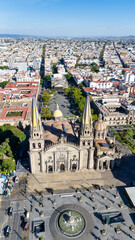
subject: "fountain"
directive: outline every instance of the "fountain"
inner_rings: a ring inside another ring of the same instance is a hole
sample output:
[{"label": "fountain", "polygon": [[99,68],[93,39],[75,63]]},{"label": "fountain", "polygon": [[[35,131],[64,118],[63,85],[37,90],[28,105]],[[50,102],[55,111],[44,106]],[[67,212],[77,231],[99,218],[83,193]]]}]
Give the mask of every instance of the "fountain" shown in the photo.
[{"label": "fountain", "polygon": [[65,211],[59,216],[58,225],[60,229],[63,233],[64,234],[68,236],[69,237],[73,237],[77,236],[82,233],[85,227],[85,221],[82,215],[78,212],[73,210],[68,210],[70,211]]}]

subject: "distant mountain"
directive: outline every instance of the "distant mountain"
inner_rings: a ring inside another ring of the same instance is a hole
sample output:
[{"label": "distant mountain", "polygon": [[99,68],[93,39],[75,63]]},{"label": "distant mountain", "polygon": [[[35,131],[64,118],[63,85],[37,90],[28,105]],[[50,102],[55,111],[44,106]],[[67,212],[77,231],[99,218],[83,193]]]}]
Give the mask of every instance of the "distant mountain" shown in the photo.
[{"label": "distant mountain", "polygon": [[25,35],[13,34],[0,34],[0,37],[15,38],[19,38],[32,37],[36,38],[40,36],[29,35]]},{"label": "distant mountain", "polygon": [[[40,38],[53,39],[51,38],[57,39],[61,39],[67,38],[69,37],[60,36],[62,37],[58,36],[60,37],[55,36],[57,37],[51,36],[43,36],[31,35],[15,34],[0,34],[0,37],[13,38]],[[130,35],[128,36],[93,36],[85,37],[87,36],[83,37],[74,37],[70,36],[69,39],[94,39],[92,38],[101,39],[135,39],[135,35]]]}]

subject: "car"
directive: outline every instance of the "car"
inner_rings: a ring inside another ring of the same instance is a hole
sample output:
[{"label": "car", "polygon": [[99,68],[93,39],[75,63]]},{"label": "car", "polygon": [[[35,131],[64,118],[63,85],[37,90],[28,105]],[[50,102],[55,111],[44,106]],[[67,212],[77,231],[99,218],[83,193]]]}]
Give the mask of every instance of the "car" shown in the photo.
[{"label": "car", "polygon": [[8,210],[8,215],[11,216],[12,216],[13,211],[13,207],[9,207]]},{"label": "car", "polygon": [[28,231],[29,229],[29,225],[26,221],[24,228],[25,231]]},{"label": "car", "polygon": [[9,237],[9,236],[11,229],[8,225],[4,228],[4,235],[5,237]]}]

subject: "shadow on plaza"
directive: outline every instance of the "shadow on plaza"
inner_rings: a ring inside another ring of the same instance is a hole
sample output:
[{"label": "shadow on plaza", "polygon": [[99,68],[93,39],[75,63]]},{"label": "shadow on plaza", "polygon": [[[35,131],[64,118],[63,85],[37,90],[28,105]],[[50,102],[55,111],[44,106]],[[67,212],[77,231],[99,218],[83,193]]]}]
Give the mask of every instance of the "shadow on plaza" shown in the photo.
[{"label": "shadow on plaza", "polygon": [[132,180],[135,180],[135,172],[134,168],[135,164],[135,155],[131,154],[133,155],[125,156],[124,155],[121,159],[121,163],[119,168],[115,168],[112,172],[114,178],[120,181],[127,186],[130,186]]},{"label": "shadow on plaza", "polygon": [[14,232],[17,236],[17,239],[22,240],[23,240],[23,239],[15,229]]}]

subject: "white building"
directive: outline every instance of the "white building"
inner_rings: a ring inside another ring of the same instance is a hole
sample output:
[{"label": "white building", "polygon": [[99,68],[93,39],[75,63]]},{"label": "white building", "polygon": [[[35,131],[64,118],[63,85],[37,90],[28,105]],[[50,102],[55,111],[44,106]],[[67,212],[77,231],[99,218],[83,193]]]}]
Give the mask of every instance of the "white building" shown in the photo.
[{"label": "white building", "polygon": [[124,76],[124,80],[125,82],[131,84],[129,83],[134,83],[135,81],[135,74],[131,72],[125,72]]},{"label": "white building", "polygon": [[90,86],[91,88],[104,89],[109,89],[113,86],[113,82],[111,81],[93,81],[95,82],[90,82]]}]

